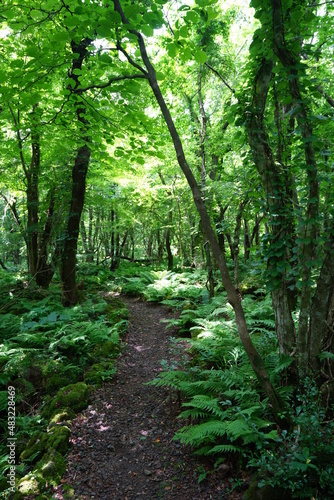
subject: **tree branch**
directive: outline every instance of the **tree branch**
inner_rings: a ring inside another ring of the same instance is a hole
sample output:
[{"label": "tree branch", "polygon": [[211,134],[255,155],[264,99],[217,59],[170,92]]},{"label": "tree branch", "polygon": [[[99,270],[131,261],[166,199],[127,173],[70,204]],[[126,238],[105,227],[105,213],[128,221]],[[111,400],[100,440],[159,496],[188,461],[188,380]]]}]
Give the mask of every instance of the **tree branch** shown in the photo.
[{"label": "tree branch", "polygon": [[219,72],[220,71],[218,71],[206,62],[203,64],[210,69],[213,73],[215,73],[234,95],[235,92],[235,89],[234,89],[230,86]]},{"label": "tree branch", "polygon": [[19,150],[20,157],[23,170],[26,177],[28,179],[30,174],[29,173],[26,167],[23,152],[22,140],[19,129],[19,118],[17,119],[14,113],[13,109],[9,103],[8,102],[8,106],[13,119],[14,124],[16,129],[16,134]]},{"label": "tree branch", "polygon": [[147,76],[142,74],[135,74],[131,75],[126,75],[115,77],[111,77],[106,83],[102,84],[94,84],[83,88],[79,88],[80,92],[84,92],[93,89],[101,89],[109,87],[112,83],[125,80],[132,79],[147,79]]}]

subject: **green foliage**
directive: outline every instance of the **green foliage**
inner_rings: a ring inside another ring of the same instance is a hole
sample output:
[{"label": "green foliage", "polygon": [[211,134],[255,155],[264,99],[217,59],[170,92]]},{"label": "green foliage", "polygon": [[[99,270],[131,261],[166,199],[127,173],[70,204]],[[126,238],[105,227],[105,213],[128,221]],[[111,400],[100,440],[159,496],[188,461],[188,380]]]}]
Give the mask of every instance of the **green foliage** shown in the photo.
[{"label": "green foliage", "polygon": [[[59,404],[73,406],[67,410],[68,418],[74,417],[73,408],[77,410],[87,404],[87,395],[84,391],[77,394],[76,400],[69,398],[73,391],[63,394],[62,389],[70,383],[78,387],[83,379],[92,384],[100,385],[104,381],[112,378],[115,373],[114,360],[120,352],[120,337],[126,328],[127,320],[127,313],[122,302],[108,296],[104,300],[87,285],[86,300],[79,305],[72,308],[63,308],[60,303],[60,292],[53,286],[47,291],[29,294],[29,289],[16,293],[10,280],[5,279],[1,284],[1,292],[7,300],[7,305],[0,315],[1,342],[0,347],[0,425],[4,438],[0,444],[0,456],[1,460],[0,479],[4,479],[8,467],[6,446],[8,393],[5,389],[8,383],[16,388],[16,406],[17,410],[15,434],[17,441],[17,456],[26,450],[27,444],[32,435],[38,435],[45,429],[47,422],[39,416],[41,400],[46,397],[49,402],[43,411],[43,417],[49,417],[53,410],[59,410]],[[41,453],[49,448],[64,452],[67,440],[53,434],[53,442],[48,434],[44,450],[35,449],[22,457],[31,462],[41,458]],[[18,473],[25,466],[17,466]],[[58,399],[52,399],[58,391]]]},{"label": "green foliage", "polygon": [[316,386],[312,380],[307,378],[304,382],[304,387],[297,396],[293,409],[293,418],[294,430],[290,434],[284,431],[276,438],[274,447],[259,448],[248,464],[258,470],[262,478],[259,484],[260,487],[266,485],[274,487],[280,486],[292,492],[293,498],[313,498],[331,499],[334,494],[334,421],[327,422],[325,411],[321,407],[321,396]]},{"label": "green foliage", "polygon": [[[161,373],[152,383],[159,386],[173,387],[186,397],[180,417],[191,422],[177,432],[175,438],[194,447],[198,454],[213,456],[217,459],[221,456],[236,452],[242,456],[246,456],[246,445],[251,447],[276,440],[277,433],[269,416],[267,401],[260,397],[257,382],[239,339],[233,319],[233,310],[226,300],[226,294],[220,294],[207,303],[193,304],[193,308],[183,310],[178,320],[174,321],[183,331],[187,327],[196,334],[190,342],[190,360],[184,370],[172,367],[169,371]],[[272,322],[268,320],[268,330],[266,330],[266,318],[269,306],[268,298],[261,300],[247,297],[246,311],[254,323],[254,334],[259,335],[258,342],[261,349],[276,351],[276,344],[265,340],[266,335],[272,336]]]}]

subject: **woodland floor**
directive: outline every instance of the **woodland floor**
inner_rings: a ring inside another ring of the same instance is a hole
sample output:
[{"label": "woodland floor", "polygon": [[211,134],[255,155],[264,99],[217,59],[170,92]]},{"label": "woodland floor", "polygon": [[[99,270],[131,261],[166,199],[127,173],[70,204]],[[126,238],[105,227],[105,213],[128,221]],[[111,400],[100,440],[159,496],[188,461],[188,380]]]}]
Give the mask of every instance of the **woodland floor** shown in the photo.
[{"label": "woodland floor", "polygon": [[[93,393],[90,406],[72,422],[71,449],[68,455],[67,470],[61,483],[73,485],[75,492],[75,499],[128,500],[136,498],[157,499],[161,498],[189,500],[226,499],[242,499],[242,494],[231,487],[227,465],[214,472],[212,465],[200,458],[192,455],[190,448],[172,440],[175,431],[185,424],[177,416],[181,408],[174,390],[144,385],[161,371],[161,359],[171,363],[182,355],[182,350],[171,349],[170,336],[176,336],[177,332],[160,321],[173,317],[166,307],[149,304],[134,298],[122,297],[129,310],[130,318],[127,336],[124,340],[127,345],[117,363],[117,377]],[[198,484],[198,475],[202,469],[211,470],[204,481]],[[63,499],[63,490],[60,486],[53,498]]]}]

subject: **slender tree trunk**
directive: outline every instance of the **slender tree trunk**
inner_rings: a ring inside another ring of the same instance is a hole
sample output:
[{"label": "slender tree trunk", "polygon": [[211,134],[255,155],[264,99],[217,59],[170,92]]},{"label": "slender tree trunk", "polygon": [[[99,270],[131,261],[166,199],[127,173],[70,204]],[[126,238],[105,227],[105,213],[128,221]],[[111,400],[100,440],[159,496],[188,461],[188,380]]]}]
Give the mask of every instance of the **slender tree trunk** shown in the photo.
[{"label": "slender tree trunk", "polygon": [[53,219],[55,202],[55,189],[53,188],[50,194],[49,209],[48,207],[47,217],[43,233],[41,237],[38,260],[36,278],[36,283],[43,288],[47,288],[51,282],[54,274],[55,269],[52,265],[48,264],[48,247],[50,240],[54,223]]},{"label": "slender tree trunk", "polygon": [[166,230],[166,248],[168,259],[168,270],[171,270],[173,267],[173,255],[171,249],[171,230],[173,219],[173,213],[170,209],[169,214],[168,226]]},{"label": "slender tree trunk", "polygon": [[32,129],[31,133],[32,145],[31,165],[27,176],[27,188],[26,192],[27,198],[27,213],[28,211],[27,226],[28,254],[28,262],[29,266],[28,271],[32,276],[36,276],[38,261],[38,228],[39,218],[38,214],[39,208],[39,194],[38,187],[40,167],[40,145],[38,128],[39,122],[39,118],[36,110],[38,105],[35,105],[33,109],[32,118]]},{"label": "slender tree trunk", "polygon": [[240,203],[238,213],[236,219],[236,223],[234,232],[233,243],[233,247],[234,269],[234,284],[236,289],[238,290],[239,282],[239,254],[240,236],[241,226],[243,211],[248,201],[249,200],[245,200]]},{"label": "slender tree trunk", "polygon": [[78,301],[78,293],[76,285],[76,265],[77,247],[81,214],[84,206],[85,187],[85,183],[90,157],[90,151],[89,146],[85,145],[80,147],[77,154],[72,172],[72,196],[69,215],[67,225],[67,234],[63,251],[61,277],[62,279],[62,288],[64,305],[69,306],[75,305]]},{"label": "slender tree trunk", "polygon": [[[243,309],[228,272],[224,256],[221,251],[200,191],[192,171],[189,166],[186,160],[181,140],[160,89],[157,80],[154,68],[147,54],[144,40],[141,34],[135,30],[129,28],[129,31],[137,37],[142,59],[147,71],[147,78],[160,108],[171,136],[179,165],[185,176],[191,189],[194,201],[202,222],[202,227],[206,234],[211,246],[214,258],[216,259],[220,272],[223,284],[227,293],[228,299],[234,309],[236,321],[240,338],[261,387],[267,396],[272,406],[273,413],[278,423],[283,427],[289,427],[290,423],[284,403],[273,386],[266,370],[262,359],[251,340],[248,330]],[[125,16],[120,4],[119,0],[113,0],[115,9],[121,16],[123,23],[127,25],[130,23]]]},{"label": "slender tree trunk", "polygon": [[209,292],[209,295],[210,299],[214,297],[215,291],[215,285],[213,271],[211,255],[209,243],[207,240],[204,244],[204,248],[206,257],[206,263],[208,275],[207,283],[206,285]]}]

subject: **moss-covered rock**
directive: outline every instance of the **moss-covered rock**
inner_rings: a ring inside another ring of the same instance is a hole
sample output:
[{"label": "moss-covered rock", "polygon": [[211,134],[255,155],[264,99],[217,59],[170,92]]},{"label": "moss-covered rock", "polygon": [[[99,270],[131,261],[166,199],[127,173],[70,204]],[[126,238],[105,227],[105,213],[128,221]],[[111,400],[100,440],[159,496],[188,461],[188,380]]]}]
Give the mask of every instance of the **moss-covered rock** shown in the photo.
[{"label": "moss-covered rock", "polygon": [[34,433],[30,440],[29,440],[25,449],[20,456],[21,460],[31,459],[32,462],[36,461],[41,455],[45,450],[47,446],[48,436],[45,432],[38,431]]},{"label": "moss-covered rock", "polygon": [[88,405],[90,390],[87,385],[83,382],[77,382],[79,383],[69,385],[59,390],[56,395],[51,401],[50,404],[45,407],[41,414],[43,418],[51,418],[61,409],[68,408],[77,413],[86,408]]},{"label": "moss-covered rock", "polygon": [[112,297],[108,296],[106,299],[108,304],[106,310],[106,314],[109,323],[114,324],[119,322],[124,319],[128,319],[128,311],[125,307],[121,299],[120,299],[116,297]]},{"label": "moss-covered rock", "polygon": [[107,341],[100,345],[95,346],[91,354],[92,354],[93,359],[100,358],[116,358],[120,351],[120,347],[118,342],[113,341],[109,340],[111,341]]},{"label": "moss-covered rock", "polygon": [[51,428],[48,434],[48,439],[47,443],[48,449],[52,448],[59,452],[59,453],[63,455],[67,452],[69,444],[69,439],[71,432],[69,428],[65,425],[59,425]]},{"label": "moss-covered rock", "polygon": [[43,455],[42,459],[37,463],[35,469],[34,467],[33,473],[37,479],[39,483],[43,483],[44,479],[50,485],[57,486],[65,472],[66,468],[66,464],[65,460],[59,452],[53,449],[52,449]]},{"label": "moss-covered rock", "polygon": [[48,379],[46,383],[45,390],[47,394],[53,394],[56,392],[61,388],[68,385],[68,379],[65,375],[55,374]]},{"label": "moss-covered rock", "polygon": [[66,484],[65,484],[62,486],[64,499],[67,500],[74,499],[75,497],[75,492],[73,486]]},{"label": "moss-covered rock", "polygon": [[70,435],[70,429],[66,426],[62,426],[58,425],[51,428],[49,432],[43,432],[39,431],[35,433],[29,441],[25,449],[20,456],[21,460],[25,460],[30,459],[30,461],[34,462],[38,459],[48,450],[53,449],[57,451],[62,454],[65,454],[68,448],[69,439]]},{"label": "moss-covered rock", "polygon": [[[41,485],[40,483],[35,476],[34,473],[29,473],[29,474],[25,476],[19,481],[18,488],[18,495],[16,495],[16,498],[25,498],[29,495],[37,495],[40,493],[40,489]],[[45,484],[45,480],[42,485],[44,488]]]},{"label": "moss-covered rock", "polygon": [[53,416],[50,420],[48,425],[49,429],[63,422],[68,423],[74,418],[75,418],[75,412],[70,409],[64,408],[66,409],[61,409],[53,415]]}]

